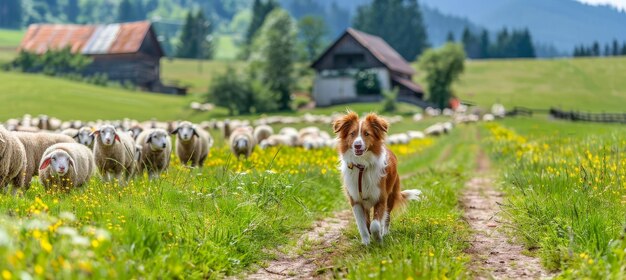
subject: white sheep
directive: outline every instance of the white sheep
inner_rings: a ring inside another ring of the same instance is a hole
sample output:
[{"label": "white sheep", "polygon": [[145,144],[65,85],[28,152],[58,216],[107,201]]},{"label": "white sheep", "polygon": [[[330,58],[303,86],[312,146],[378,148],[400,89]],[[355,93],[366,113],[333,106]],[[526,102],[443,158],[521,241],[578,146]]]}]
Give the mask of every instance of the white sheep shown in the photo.
[{"label": "white sheep", "polygon": [[13,186],[13,194],[17,193],[17,189],[25,187],[25,178],[27,163],[26,151],[23,145],[17,137],[0,125],[0,189],[5,190],[10,182]]},{"label": "white sheep", "polygon": [[293,144],[293,138],[290,136],[277,134],[279,135],[273,135],[259,143],[259,145],[261,149],[265,149],[269,147],[282,146],[292,146]]},{"label": "white sheep", "polygon": [[138,167],[139,174],[143,174],[143,171],[147,171],[151,180],[159,177],[160,173],[166,171],[169,166],[172,147],[171,146],[171,140],[168,132],[162,129],[146,129],[137,137],[136,144],[141,146],[141,155]]},{"label": "white sheep", "polygon": [[111,125],[104,125],[92,133],[95,138],[95,142],[93,150],[95,163],[104,180],[108,182],[112,180],[112,176],[117,179],[120,184],[124,185],[135,173],[135,166],[134,162],[135,156],[135,144],[129,133],[118,133],[116,129]]},{"label": "white sheep", "polygon": [[439,123],[432,125],[425,129],[424,132],[426,135],[433,136],[437,136],[442,135],[445,131],[443,124]]},{"label": "white sheep", "polygon": [[69,128],[62,131],[61,134],[62,134],[72,137],[75,141],[88,147],[91,149],[93,148],[94,136],[90,133],[92,133],[92,129],[89,127],[83,127],[79,129],[77,129]]},{"label": "white sheep", "polygon": [[27,189],[29,188],[33,176],[39,175],[39,171],[38,167],[41,159],[46,149],[55,144],[62,143],[75,143],[76,141],[72,138],[66,135],[47,132],[29,133],[31,132],[12,132],[24,146],[26,152],[27,162],[24,184]]},{"label": "white sheep", "polygon": [[407,134],[411,140],[416,139],[422,139],[426,136],[425,135],[423,132],[419,131],[406,131]]},{"label": "white sheep", "polygon": [[213,142],[212,138],[209,133],[201,129],[197,128],[197,126],[187,121],[182,121],[172,133],[177,135],[176,148],[176,153],[181,162],[185,165],[189,163],[193,167],[201,167],[208,156],[211,147]]},{"label": "white sheep", "polygon": [[43,186],[47,189],[54,187],[58,188],[62,190],[67,190],[72,187],[81,187],[89,181],[96,169],[93,155],[91,150],[84,145],[77,143],[59,143],[48,148],[45,152],[39,164],[39,180]]},{"label": "white sheep", "polygon": [[495,120],[495,116],[491,114],[485,114],[484,116],[483,114],[482,120],[485,122],[491,122]]},{"label": "white sheep", "polygon": [[242,155],[248,158],[252,152],[256,144],[254,138],[252,129],[249,127],[240,127],[231,132],[230,139],[231,150],[235,156],[239,159]]},{"label": "white sheep", "polygon": [[274,134],[273,128],[271,126],[267,125],[260,125],[254,128],[254,137],[256,142],[259,143]]}]

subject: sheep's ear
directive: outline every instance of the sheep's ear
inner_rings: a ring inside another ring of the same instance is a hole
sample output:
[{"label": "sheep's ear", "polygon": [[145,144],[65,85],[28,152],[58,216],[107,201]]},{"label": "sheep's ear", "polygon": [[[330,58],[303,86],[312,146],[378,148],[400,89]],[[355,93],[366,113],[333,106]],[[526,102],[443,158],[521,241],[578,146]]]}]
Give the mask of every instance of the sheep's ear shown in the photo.
[{"label": "sheep's ear", "polygon": [[179,132],[179,128],[174,129],[173,132],[172,130],[170,134],[177,134]]},{"label": "sheep's ear", "polygon": [[48,157],[45,157],[41,164],[41,167],[40,165],[39,170],[42,170],[48,167],[49,166],[51,161],[51,157],[50,156],[46,156]]},{"label": "sheep's ear", "polygon": [[72,137],[74,140],[78,142],[79,140],[79,134],[78,133]]},{"label": "sheep's ear", "polygon": [[153,132],[152,134],[151,132],[150,136],[149,134],[146,140],[146,143],[151,143],[152,141]]},{"label": "sheep's ear", "polygon": [[197,136],[195,137],[200,137],[198,133],[197,134],[197,130],[196,126],[192,126],[193,135]]},{"label": "sheep's ear", "polygon": [[100,130],[95,130],[91,132],[90,135],[92,137],[96,136],[100,134]]},{"label": "sheep's ear", "polygon": [[69,157],[70,166],[72,166],[74,171],[75,175],[78,176],[77,169],[74,161],[73,158]]},{"label": "sheep's ear", "polygon": [[115,132],[115,136],[114,140],[120,142],[121,142],[119,135],[116,133]]}]

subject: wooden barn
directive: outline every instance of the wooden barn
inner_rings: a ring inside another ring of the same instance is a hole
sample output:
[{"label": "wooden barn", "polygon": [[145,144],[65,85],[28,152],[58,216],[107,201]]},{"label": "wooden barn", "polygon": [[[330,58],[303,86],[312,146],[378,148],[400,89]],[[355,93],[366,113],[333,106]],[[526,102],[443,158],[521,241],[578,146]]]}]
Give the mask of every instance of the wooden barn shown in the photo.
[{"label": "wooden barn", "polygon": [[372,96],[357,93],[355,76],[359,71],[367,70],[377,75],[382,91],[394,88],[399,88],[399,100],[414,103],[418,105],[422,105],[423,92],[422,88],[411,80],[416,71],[390,46],[382,38],[349,28],[310,66],[316,70],[316,77],[314,82],[313,95],[317,106],[327,106],[349,102],[370,101],[376,101],[382,99],[380,95]]},{"label": "wooden barn", "polygon": [[143,90],[175,94],[185,94],[187,89],[163,85],[160,78],[160,60],[164,54],[151,23],[147,21],[127,23],[96,25],[46,24],[34,24],[30,25],[20,45],[19,50],[42,54],[49,50],[56,50],[69,47],[73,53],[79,53],[93,58],[93,62],[82,72],[86,77],[99,73],[107,74],[109,80],[121,82],[131,82]]}]

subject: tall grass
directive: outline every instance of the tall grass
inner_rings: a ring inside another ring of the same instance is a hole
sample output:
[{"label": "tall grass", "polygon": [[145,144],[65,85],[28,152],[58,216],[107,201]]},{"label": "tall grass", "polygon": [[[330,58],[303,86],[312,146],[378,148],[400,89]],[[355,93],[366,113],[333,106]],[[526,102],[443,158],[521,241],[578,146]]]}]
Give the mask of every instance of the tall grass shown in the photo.
[{"label": "tall grass", "polygon": [[[502,177],[505,189],[510,194],[507,204],[504,208],[506,216],[513,222],[513,230],[530,251],[537,251],[547,269],[562,271],[561,277],[574,279],[585,278],[605,278],[622,279],[626,277],[623,247],[623,229],[626,222],[626,159],[624,151],[626,151],[625,130],[617,130],[609,134],[582,136],[557,137],[549,135],[542,138],[527,138],[516,133],[512,130],[498,125],[489,125],[488,129],[491,135],[488,141],[494,155],[500,162],[503,169]],[[588,126],[586,133],[593,131],[594,126]]]}]

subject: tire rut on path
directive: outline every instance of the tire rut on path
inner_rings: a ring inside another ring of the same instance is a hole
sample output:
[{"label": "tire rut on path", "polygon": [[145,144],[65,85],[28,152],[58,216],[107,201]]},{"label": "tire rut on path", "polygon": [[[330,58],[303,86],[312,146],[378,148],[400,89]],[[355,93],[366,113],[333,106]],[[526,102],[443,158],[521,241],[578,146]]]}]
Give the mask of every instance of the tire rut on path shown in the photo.
[{"label": "tire rut on path", "polygon": [[[349,210],[336,212],[334,216],[315,222],[313,229],[309,230],[300,237],[295,246],[289,246],[280,251],[276,250],[276,258],[268,262],[266,266],[257,270],[256,272],[245,276],[246,279],[315,279],[323,277],[324,269],[330,265],[332,255],[331,250],[343,237],[342,232],[348,225],[351,220],[352,215]],[[306,250],[302,249],[306,246]]]},{"label": "tire rut on path", "polygon": [[474,232],[470,242],[471,246],[466,252],[471,255],[470,271],[473,279],[536,279],[549,278],[550,274],[543,269],[539,259],[525,255],[523,245],[512,243],[504,231],[504,225],[498,214],[504,197],[503,193],[495,189],[493,179],[487,174],[490,169],[490,162],[482,150],[478,152],[476,176],[467,182],[461,199],[461,203],[465,212],[464,216]]}]

